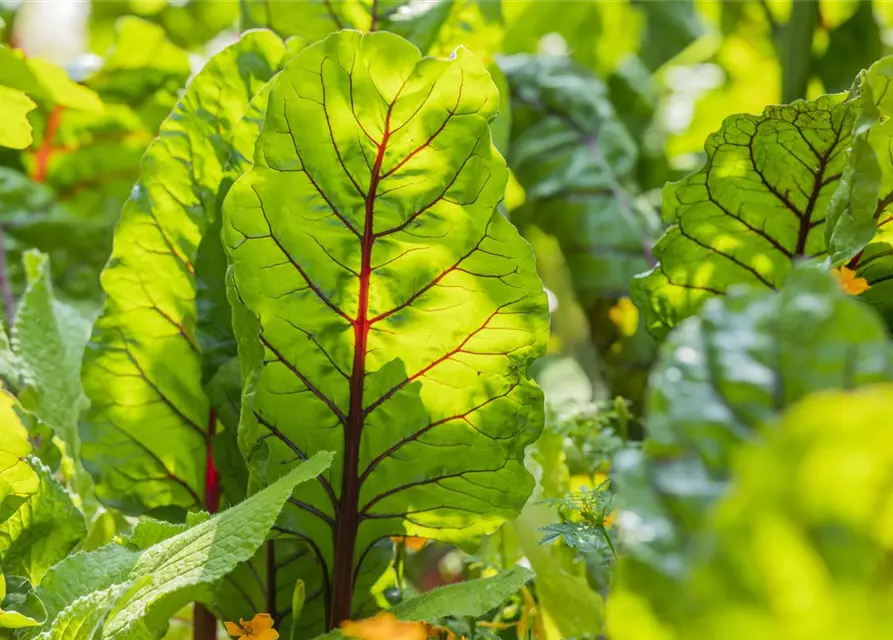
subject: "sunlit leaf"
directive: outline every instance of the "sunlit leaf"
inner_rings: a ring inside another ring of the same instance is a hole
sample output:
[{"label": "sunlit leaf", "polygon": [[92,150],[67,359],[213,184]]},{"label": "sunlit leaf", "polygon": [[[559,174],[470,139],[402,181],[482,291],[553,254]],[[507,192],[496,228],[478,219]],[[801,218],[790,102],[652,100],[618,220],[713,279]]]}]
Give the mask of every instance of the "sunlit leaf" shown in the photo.
[{"label": "sunlit leaf", "polygon": [[27,118],[28,114],[38,106],[24,93],[16,89],[0,86],[0,127],[0,147],[7,147],[17,149],[22,149],[30,146],[32,139],[32,128]]},{"label": "sunlit leaf", "polygon": [[174,513],[205,504],[206,465],[211,456],[209,431],[216,425],[201,384],[201,353],[195,334],[196,316],[194,261],[203,234],[218,214],[219,195],[233,151],[233,131],[247,111],[249,102],[276,70],[284,49],[281,41],[270,32],[254,32],[214,57],[190,84],[171,117],[162,126],[159,138],[151,144],[142,163],[141,177],[115,231],[115,249],[101,280],[107,299],[86,354],[82,375],[85,392],[92,402],[81,428],[84,462],[97,481],[97,493],[102,500],[129,512]]},{"label": "sunlit leaf", "polygon": [[468,542],[516,514],[533,484],[523,466],[523,448],[537,436],[542,424],[541,393],[525,372],[530,360],[543,352],[547,330],[547,302],[526,244],[495,207],[504,193],[507,169],[491,143],[488,124],[498,106],[497,92],[484,66],[463,48],[450,60],[422,58],[414,46],[391,34],[344,31],[302,51],[275,79],[253,169],[233,185],[224,204],[224,240],[233,263],[235,326],[242,362],[255,366],[243,396],[240,443],[260,481],[322,448],[338,451],[332,470],[292,501],[279,526],[283,532],[311,542],[311,552],[325,570],[321,598],[308,595],[302,617],[322,630],[323,600],[329,601],[328,627],[352,616],[353,577],[365,571],[375,542],[395,534]]},{"label": "sunlit leaf", "polygon": [[102,111],[102,103],[99,97],[91,90],[75,83],[68,78],[64,70],[38,58],[27,58],[19,51],[0,46],[0,85],[23,92],[36,101],[52,106],[60,106],[82,111]]},{"label": "sunlit leaf", "polygon": [[38,491],[40,480],[26,460],[31,451],[27,433],[15,411],[15,398],[4,390],[0,390],[0,508],[0,523],[25,500]]},{"label": "sunlit leaf", "polygon": [[706,141],[707,162],[700,170],[664,188],[662,214],[669,228],[653,249],[659,264],[633,282],[633,298],[646,317],[648,329],[659,334],[697,311],[707,298],[726,294],[732,286],[743,282],[772,290],[780,286],[797,258],[826,256],[824,229],[826,211],[845,167],[855,114],[845,94],[836,94],[783,106],[770,106],[759,116],[741,114],[732,116]]}]

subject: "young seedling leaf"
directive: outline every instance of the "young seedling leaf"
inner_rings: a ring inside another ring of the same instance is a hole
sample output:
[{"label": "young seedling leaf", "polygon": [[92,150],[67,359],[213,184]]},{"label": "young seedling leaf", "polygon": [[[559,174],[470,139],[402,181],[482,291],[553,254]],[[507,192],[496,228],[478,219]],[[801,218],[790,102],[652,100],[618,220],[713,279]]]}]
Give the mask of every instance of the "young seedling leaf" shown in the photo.
[{"label": "young seedling leaf", "polygon": [[507,168],[491,143],[488,124],[498,105],[498,94],[484,66],[463,48],[450,60],[423,58],[415,47],[393,34],[343,31],[300,52],[274,80],[254,168],[235,183],[225,200],[223,234],[232,264],[235,327],[243,365],[252,365],[242,404],[241,445],[260,481],[320,449],[337,450],[333,470],[302,490],[283,515],[279,530],[307,543],[324,576],[319,593],[307,594],[303,617],[320,619],[325,604],[329,628],[352,616],[353,581],[372,561],[374,545],[392,535],[413,535],[463,543],[491,531],[519,511],[533,484],[523,465],[523,448],[537,437],[542,425],[542,394],[527,374],[528,363],[543,352],[548,329],[548,306],[527,245],[496,208],[504,192]]}]

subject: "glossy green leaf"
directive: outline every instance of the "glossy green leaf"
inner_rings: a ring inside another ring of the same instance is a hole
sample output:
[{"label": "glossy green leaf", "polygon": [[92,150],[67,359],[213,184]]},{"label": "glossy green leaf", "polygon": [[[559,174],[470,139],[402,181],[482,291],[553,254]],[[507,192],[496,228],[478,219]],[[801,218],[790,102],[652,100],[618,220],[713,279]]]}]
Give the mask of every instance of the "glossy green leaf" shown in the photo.
[{"label": "glossy green leaf", "polygon": [[702,526],[713,543],[700,547],[688,578],[662,586],[664,606],[654,609],[650,585],[646,592],[634,589],[622,578],[615,593],[617,610],[612,610],[610,636],[619,640],[654,638],[681,640],[776,638],[849,639],[888,637],[893,631],[889,603],[893,590],[890,574],[879,569],[892,548],[889,534],[891,478],[886,472],[893,460],[893,438],[886,426],[893,388],[885,384],[871,388],[816,394],[798,403],[764,430],[765,440],[737,453],[728,495],[714,507]]},{"label": "glossy green leaf", "polygon": [[648,598],[655,612],[671,608],[675,595],[672,585],[689,574],[700,549],[708,548],[711,540],[701,537],[712,505],[727,492],[730,464],[740,443],[762,438],[762,426],[803,396],[823,390],[848,389],[893,379],[893,353],[883,325],[872,310],[839,290],[837,282],[817,269],[802,267],[791,272],[779,292],[741,291],[708,302],[700,313],[681,324],[663,343],[660,360],[652,374],[645,421],[648,438],[644,452],[628,451],[619,454],[615,464],[619,526],[626,555],[625,578],[630,588]]},{"label": "glossy green leaf", "polygon": [[206,601],[210,599],[209,587],[228,573],[240,562],[247,560],[264,541],[279,512],[296,485],[311,480],[325,470],[331,462],[332,455],[324,451],[297,467],[267,488],[236,506],[142,550],[111,544],[89,553],[81,552],[72,555],[54,567],[39,586],[38,594],[46,606],[50,628],[43,631],[39,638],[94,637],[93,633],[83,636],[66,636],[59,631],[74,625],[92,629],[101,627],[100,638],[161,639],[172,614],[193,600]]},{"label": "glossy green leaf", "polygon": [[15,149],[22,149],[30,146],[32,139],[32,128],[27,118],[28,114],[38,106],[24,93],[16,89],[0,86],[0,133],[0,147],[7,147]]},{"label": "glossy green leaf", "polygon": [[401,603],[393,608],[392,613],[401,620],[414,621],[432,621],[446,616],[467,617],[479,617],[501,604],[534,577],[533,572],[523,567],[517,566],[493,576],[440,587],[429,591]]},{"label": "glossy green leaf", "polygon": [[38,626],[44,623],[46,619],[46,611],[43,605],[32,589],[30,583],[23,578],[12,576],[5,577],[0,571],[0,629],[13,629]]},{"label": "glossy green leaf", "polygon": [[0,523],[10,513],[14,511],[23,501],[37,492],[41,481],[26,460],[31,451],[31,446],[28,440],[28,434],[15,411],[16,399],[6,391],[0,388],[0,508]]},{"label": "glossy green leaf", "polygon": [[557,238],[572,278],[575,293],[589,320],[591,336],[607,366],[604,375],[611,392],[639,400],[653,353],[653,341],[642,331],[634,333],[638,323],[634,318],[632,335],[622,333],[609,318],[610,309],[629,292],[630,278],[651,266],[651,247],[660,227],[656,212],[640,200],[634,178],[637,156],[636,144],[613,110],[605,85],[594,75],[565,58],[550,56],[513,56],[499,60],[512,92],[513,124],[509,164],[526,193],[526,204],[512,211],[512,218],[522,229],[531,223]]},{"label": "glossy green leaf", "polygon": [[823,257],[827,253],[824,235],[825,216],[846,164],[855,114],[844,93],[786,105],[767,107],[761,116],[739,114],[727,118],[721,129],[709,137],[705,146],[708,161],[700,170],[664,188],[662,214],[669,228],[655,246],[654,253],[660,263],[633,282],[634,299],[645,316],[648,329],[659,334],[696,312],[709,297],[726,294],[735,284],[746,283],[773,290],[782,284],[795,259],[806,257]]},{"label": "glossy green leaf", "polygon": [[58,483],[50,469],[32,456],[29,460],[39,478],[39,489],[32,495],[8,518],[0,524],[0,563],[6,573],[27,577],[32,584],[38,584],[46,572],[57,562],[63,559],[86,536],[86,527],[83,514],[73,501],[72,495]]},{"label": "glossy green leaf", "polygon": [[115,244],[110,263],[101,276],[106,300],[85,357],[82,380],[91,405],[81,426],[83,461],[97,481],[97,493],[103,501],[131,513],[182,514],[185,509],[204,506],[211,408],[201,386],[201,352],[196,336],[196,287],[194,263],[201,238],[217,215],[221,188],[233,153],[233,132],[247,111],[252,98],[273,75],[285,50],[280,40],[270,32],[252,32],[216,56],[195,77],[143,159],[141,177],[115,231]]},{"label": "glossy green leaf", "polygon": [[56,300],[50,276],[49,261],[45,255],[30,250],[24,257],[29,284],[20,302],[12,332],[12,347],[19,360],[26,389],[21,396],[22,407],[34,413],[39,420],[48,426],[66,443],[70,455],[75,459],[79,458],[78,417],[87,404],[80,382],[80,366],[85,346],[90,333],[90,323],[77,310]]},{"label": "glossy green leaf", "polygon": [[460,543],[492,531],[522,506],[533,484],[523,466],[523,447],[537,437],[542,425],[541,393],[526,372],[529,361],[543,352],[548,326],[546,300],[527,245],[496,208],[504,192],[507,169],[492,145],[488,128],[499,99],[485,67],[463,48],[450,60],[423,58],[415,47],[393,34],[344,31],[302,51],[275,79],[253,169],[235,183],[224,204],[224,241],[232,260],[234,321],[243,366],[253,365],[243,398],[240,444],[258,481],[266,483],[277,470],[321,449],[337,450],[335,465],[318,483],[302,490],[283,516],[280,529],[310,543],[324,574],[321,599],[308,596],[303,613],[321,629],[322,600],[329,601],[328,626],[350,616],[353,577],[364,572],[376,542],[390,535],[416,535]]}]

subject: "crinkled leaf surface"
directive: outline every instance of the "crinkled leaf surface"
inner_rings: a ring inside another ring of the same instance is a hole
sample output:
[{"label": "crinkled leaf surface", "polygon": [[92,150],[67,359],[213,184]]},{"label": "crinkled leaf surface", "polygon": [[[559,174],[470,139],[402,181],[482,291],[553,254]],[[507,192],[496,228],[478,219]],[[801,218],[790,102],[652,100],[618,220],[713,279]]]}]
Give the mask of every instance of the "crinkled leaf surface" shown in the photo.
[{"label": "crinkled leaf surface", "polygon": [[271,32],[252,32],[213,58],[193,80],[143,159],[141,177],[115,231],[115,245],[111,260],[101,277],[106,300],[85,357],[82,380],[91,403],[81,427],[84,462],[96,479],[99,498],[128,512],[162,511],[171,514],[204,504],[209,428],[213,427],[209,403],[202,390],[200,346],[196,337],[196,288],[194,262],[201,237],[217,214],[219,192],[232,152],[232,131],[245,114],[250,101],[276,70],[285,46]]},{"label": "crinkled leaf surface", "polygon": [[[807,638],[821,640],[889,637],[893,631],[889,605],[893,590],[890,573],[879,569],[892,550],[887,525],[891,517],[891,477],[886,471],[893,462],[893,433],[887,426],[893,390],[890,385],[815,394],[798,403],[764,430],[765,440],[736,453],[729,493],[702,524],[714,542],[697,555],[689,578],[639,591],[622,579],[612,598],[610,636],[619,640],[658,637],[673,640],[780,638]],[[652,590],[662,588],[665,606],[655,608]]]},{"label": "crinkled leaf surface", "polygon": [[28,114],[36,108],[36,104],[22,91],[8,87],[0,86],[0,133],[0,147],[7,147],[15,149],[23,149],[31,145],[32,139],[32,128],[27,118]]},{"label": "crinkled leaf surface", "polygon": [[38,584],[46,572],[57,562],[63,559],[86,536],[86,527],[83,514],[73,501],[72,495],[58,483],[50,469],[33,456],[29,460],[39,479],[39,488],[9,517],[0,524],[0,563],[7,574],[18,575],[28,578],[32,584]]},{"label": "crinkled leaf surface", "polygon": [[38,491],[40,480],[26,460],[31,451],[31,446],[28,440],[28,434],[15,411],[16,399],[5,390],[0,389],[0,508],[0,521],[4,520],[4,514],[8,515],[24,500]]},{"label": "crinkled leaf surface", "polygon": [[530,360],[542,353],[548,328],[547,303],[526,243],[495,208],[503,194],[507,168],[491,144],[488,126],[499,97],[483,65],[463,48],[450,60],[422,58],[416,48],[393,34],[344,31],[302,51],[275,79],[253,169],[233,185],[224,204],[224,240],[232,259],[233,295],[248,313],[237,312],[234,323],[242,360],[256,365],[243,397],[240,441],[256,476],[265,483],[275,471],[323,448],[337,451],[333,467],[318,483],[302,489],[284,514],[279,528],[309,542],[325,577],[320,601],[307,600],[304,612],[327,603],[329,626],[350,616],[350,591],[372,545],[389,535],[415,535],[459,542],[490,531],[519,510],[533,485],[523,465],[523,448],[537,436],[542,426],[542,395],[525,370]]},{"label": "crinkled leaf surface", "polygon": [[613,393],[638,400],[654,353],[653,341],[643,330],[624,336],[607,316],[616,302],[629,294],[630,278],[651,266],[651,247],[660,227],[657,214],[641,200],[633,177],[637,156],[637,146],[615,113],[604,84],[589,71],[562,57],[516,55],[499,60],[511,88],[513,120],[509,164],[526,194],[526,203],[510,214],[521,229],[532,223],[557,238],[573,280],[574,291],[590,322],[590,334],[607,365],[603,374]]},{"label": "crinkled leaf surface", "polygon": [[523,567],[517,566],[493,576],[445,586],[431,590],[395,606],[392,613],[401,620],[414,621],[431,621],[448,616],[480,617],[501,604],[534,577],[533,572]]},{"label": "crinkled leaf surface", "polygon": [[158,639],[162,637],[172,614],[192,600],[209,600],[209,586],[227,574],[240,562],[247,560],[264,541],[279,512],[296,485],[313,479],[331,463],[331,454],[324,452],[303,463],[267,488],[238,505],[143,550],[111,544],[92,552],[78,552],[55,566],[39,586],[38,593],[47,608],[50,627],[41,629],[40,639],[95,636],[65,636],[59,630],[74,627],[102,628],[98,638],[133,639]]},{"label": "crinkled leaf surface", "polygon": [[15,576],[6,577],[0,571],[0,629],[13,629],[38,626],[44,623],[46,619],[46,611],[43,605],[32,589],[31,585],[26,579]]},{"label": "crinkled leaf surface", "polygon": [[659,334],[697,311],[707,298],[725,294],[734,284],[747,283],[770,289],[780,286],[797,257],[825,256],[824,218],[845,166],[855,115],[845,93],[768,108],[760,115],[733,114],[706,142],[707,163],[700,170],[664,188],[662,215],[669,228],[653,249],[659,264],[633,282],[634,299],[645,315],[648,328]]},{"label": "crinkled leaf surface", "polygon": [[30,283],[21,300],[12,331],[12,347],[22,366],[22,374],[27,388],[21,397],[23,406],[37,416],[39,420],[50,427],[68,445],[70,455],[77,460],[79,454],[79,442],[77,430],[78,416],[87,403],[81,385],[79,372],[85,346],[90,333],[90,322],[75,309],[55,299],[50,274],[49,261],[45,255],[30,250],[24,257]]},{"label": "crinkled leaf surface", "polygon": [[615,463],[615,480],[618,490],[618,521],[627,558],[624,573],[627,585],[649,599],[657,612],[671,606],[675,595],[671,585],[689,574],[694,561],[711,542],[700,537],[710,507],[726,492],[732,455],[741,443],[760,438],[762,424],[775,419],[781,411],[808,394],[829,389],[848,389],[893,379],[893,351],[882,322],[871,309],[840,291],[836,282],[818,269],[801,267],[791,272],[779,292],[735,291],[723,298],[709,301],[699,314],[682,323],[663,343],[660,360],[652,374],[645,423],[649,438],[644,451],[621,452]]}]

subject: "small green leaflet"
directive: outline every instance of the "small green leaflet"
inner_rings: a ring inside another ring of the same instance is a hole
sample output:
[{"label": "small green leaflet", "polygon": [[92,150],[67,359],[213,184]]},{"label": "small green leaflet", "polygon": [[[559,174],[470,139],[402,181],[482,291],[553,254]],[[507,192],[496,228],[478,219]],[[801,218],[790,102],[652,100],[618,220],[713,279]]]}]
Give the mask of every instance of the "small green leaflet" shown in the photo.
[{"label": "small green leaflet", "polygon": [[6,577],[0,571],[0,629],[14,629],[26,627],[41,626],[46,620],[46,610],[27,580],[21,577],[11,576]]},{"label": "small green leaflet", "polygon": [[67,636],[59,630],[85,627],[100,630],[96,638],[156,640],[164,635],[170,616],[193,600],[207,601],[210,596],[210,586],[230,572],[238,563],[248,560],[263,543],[281,508],[297,485],[312,479],[324,471],[332,461],[331,453],[321,452],[247,500],[198,524],[143,550],[115,545],[108,545],[90,553],[80,552],[70,556],[54,567],[39,586],[37,593],[46,606],[50,626],[39,629],[25,637],[46,639],[95,636]]},{"label": "small green leaflet", "polygon": [[462,47],[451,60],[423,58],[415,47],[393,34],[343,31],[305,49],[288,63],[272,84],[264,128],[257,142],[255,167],[235,182],[224,203],[223,238],[231,260],[236,333],[243,365],[253,364],[243,397],[240,445],[259,480],[321,449],[337,451],[332,471],[301,490],[278,524],[284,535],[311,542],[312,556],[325,569],[318,592],[308,594],[304,609],[309,637],[323,630],[323,614],[329,628],[352,615],[352,580],[374,562],[374,545],[392,535],[416,535],[455,542],[472,541],[518,513],[533,485],[523,465],[523,448],[537,437],[542,425],[542,395],[527,373],[528,363],[543,352],[548,328],[547,302],[527,244],[496,208],[503,194],[508,171],[491,142],[488,124],[498,107],[498,93],[483,64]]},{"label": "small green leaflet", "polygon": [[501,604],[534,577],[533,572],[523,567],[517,566],[493,576],[440,587],[426,592],[399,604],[392,609],[392,613],[399,619],[409,621],[433,621],[447,616],[466,617],[479,617]]}]

